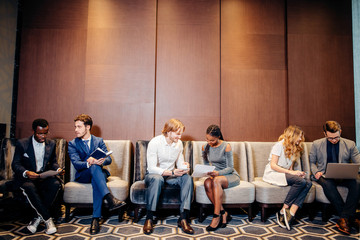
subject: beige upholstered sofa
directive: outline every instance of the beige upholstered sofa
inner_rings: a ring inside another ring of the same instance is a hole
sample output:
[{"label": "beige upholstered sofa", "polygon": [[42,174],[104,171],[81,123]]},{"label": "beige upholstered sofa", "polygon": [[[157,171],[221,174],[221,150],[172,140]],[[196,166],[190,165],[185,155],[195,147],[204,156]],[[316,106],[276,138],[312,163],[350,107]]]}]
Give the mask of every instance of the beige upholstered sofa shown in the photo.
[{"label": "beige upholstered sofa", "polygon": [[[276,142],[245,142],[248,162],[249,168],[249,176],[250,182],[255,185],[256,193],[255,195],[257,204],[261,207],[261,221],[266,221],[266,209],[269,208],[276,207],[280,208],[281,207],[290,188],[290,186],[281,187],[264,182],[262,178],[266,164],[269,162],[268,160],[272,147]],[[303,153],[300,161],[298,161],[294,168],[297,169],[302,170],[306,172],[306,178],[310,180],[310,168],[308,155],[308,150],[305,143],[303,143],[304,152]],[[312,203],[315,198],[315,188],[313,185],[303,203]]]},{"label": "beige upholstered sofa", "polygon": [[[226,208],[246,208],[248,211],[248,217],[251,222],[253,216],[252,209],[252,205],[255,200],[255,186],[249,182],[248,168],[248,164],[246,155],[246,151],[244,142],[229,142],[232,148],[234,164],[234,168],[240,176],[241,180],[239,185],[234,187],[230,188],[224,190],[223,201],[223,206]],[[204,184],[204,180],[207,178],[202,178],[198,179],[194,179],[195,193],[195,199],[199,206],[199,221],[202,222],[206,216],[204,209],[212,206],[212,204],[208,198],[205,191]],[[203,164],[202,153],[202,145],[207,143],[204,141],[192,141],[193,163],[193,167],[197,164]]]},{"label": "beige upholstered sofa", "polygon": [[[105,143],[108,149],[113,151],[111,156],[112,160],[112,163],[106,167],[109,171],[111,175],[108,179],[107,185],[111,193],[117,198],[124,201],[127,199],[129,192],[131,161],[132,157],[131,148],[131,140],[104,140]],[[76,171],[72,164],[70,164],[70,181],[65,184],[64,193],[63,197],[66,209],[66,219],[69,220],[70,212],[70,207],[92,207],[93,200],[92,195],[92,188],[91,183],[86,184],[80,183],[74,181]],[[123,209],[119,210],[119,221],[122,221]]]}]

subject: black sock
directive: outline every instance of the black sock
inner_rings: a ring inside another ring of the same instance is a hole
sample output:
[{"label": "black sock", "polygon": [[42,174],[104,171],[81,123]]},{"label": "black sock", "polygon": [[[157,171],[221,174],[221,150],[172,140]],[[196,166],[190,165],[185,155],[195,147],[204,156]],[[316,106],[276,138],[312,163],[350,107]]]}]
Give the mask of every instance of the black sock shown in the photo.
[{"label": "black sock", "polygon": [[184,211],[180,213],[180,218],[181,220],[184,219],[188,220],[189,219],[190,211],[186,209],[184,209]]},{"label": "black sock", "polygon": [[153,218],[154,212],[150,210],[147,210],[146,220],[150,219],[153,220]]}]

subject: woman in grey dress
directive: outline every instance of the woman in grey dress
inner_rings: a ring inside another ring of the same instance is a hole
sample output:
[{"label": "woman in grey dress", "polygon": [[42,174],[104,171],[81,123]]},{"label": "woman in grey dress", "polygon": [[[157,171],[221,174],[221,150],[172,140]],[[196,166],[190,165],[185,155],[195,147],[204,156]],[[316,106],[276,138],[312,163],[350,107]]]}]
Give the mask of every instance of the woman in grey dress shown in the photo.
[{"label": "woman in grey dress", "polygon": [[204,185],[207,196],[214,206],[214,213],[213,218],[209,226],[205,229],[209,231],[214,231],[220,227],[226,227],[227,223],[231,220],[231,216],[224,209],[222,204],[223,190],[224,189],[239,185],[240,181],[240,177],[233,167],[233,156],[231,146],[226,142],[224,140],[221,132],[219,126],[215,125],[211,125],[207,128],[206,135],[207,144],[202,146],[202,153],[204,164],[215,166],[215,170],[208,173],[208,178],[204,181]]}]

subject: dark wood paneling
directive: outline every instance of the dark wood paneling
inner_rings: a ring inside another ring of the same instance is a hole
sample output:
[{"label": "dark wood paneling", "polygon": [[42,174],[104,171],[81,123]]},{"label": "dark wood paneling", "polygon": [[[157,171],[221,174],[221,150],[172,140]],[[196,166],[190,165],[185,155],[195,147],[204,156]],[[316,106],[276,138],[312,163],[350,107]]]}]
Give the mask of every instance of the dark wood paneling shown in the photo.
[{"label": "dark wood paneling", "polygon": [[164,123],[169,119],[174,117],[179,119],[185,124],[186,128],[183,139],[187,140],[192,139],[201,140],[205,138],[205,133],[207,126],[213,123],[220,124],[220,35],[219,22],[220,6],[218,0],[205,1],[177,0],[158,0],[157,67],[156,96],[156,116],[155,135],[160,134]]},{"label": "dark wood paneling", "polygon": [[89,6],[89,25],[87,41],[86,73],[84,102],[88,113],[96,117],[99,128],[92,131],[108,139],[129,139],[134,142],[139,139],[148,139],[152,138],[154,130],[155,49],[156,25],[156,1],[142,0],[131,1],[105,0],[91,0]]},{"label": "dark wood paneling", "polygon": [[22,126],[31,131],[31,122],[36,118],[40,117],[45,118],[52,123],[61,123],[72,122],[74,115],[82,110],[84,94],[85,66],[86,42],[86,30],[78,29],[24,29],[22,36],[18,94],[17,123],[17,136],[24,137]]},{"label": "dark wood paneling", "polygon": [[79,28],[86,29],[88,20],[88,4],[89,0],[75,0],[77,1],[69,0],[54,1],[52,0],[33,0],[29,1],[25,0],[21,1],[22,5],[23,27],[26,28],[43,28],[52,29],[63,28],[67,29],[72,28]]},{"label": "dark wood paneling", "polygon": [[285,55],[285,22],[284,1],[240,0],[242,1],[224,0],[221,6],[221,119],[221,125],[225,138],[229,140],[268,141],[276,141],[287,124],[287,89]]},{"label": "dark wood paneling", "polygon": [[289,121],[303,127],[306,133],[306,141],[311,141],[323,136],[322,126],[326,120],[336,120],[343,126],[343,136],[355,140],[355,127],[352,51],[351,18],[351,1],[324,1],[288,1],[288,66],[289,88]]}]

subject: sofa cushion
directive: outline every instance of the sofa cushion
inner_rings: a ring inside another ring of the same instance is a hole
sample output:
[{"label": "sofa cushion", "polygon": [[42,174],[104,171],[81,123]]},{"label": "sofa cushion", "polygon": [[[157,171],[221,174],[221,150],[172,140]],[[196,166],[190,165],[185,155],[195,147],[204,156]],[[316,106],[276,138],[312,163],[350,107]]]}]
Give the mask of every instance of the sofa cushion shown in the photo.
[{"label": "sofa cushion", "polygon": [[[223,200],[223,204],[249,204],[254,202],[255,198],[255,186],[252,184],[246,181],[240,181],[239,185],[231,188],[225,189],[224,188]],[[195,188],[195,194],[196,202],[202,204],[211,204],[211,203],[206,194],[204,186],[204,180],[207,178],[203,178],[194,182]]]},{"label": "sofa cushion", "polygon": [[[89,204],[93,203],[92,188],[91,183],[87,183],[69,182],[66,185],[66,190],[64,193],[64,201],[67,203],[80,203]],[[108,179],[107,185],[110,191],[114,196],[120,200],[126,200],[128,193],[129,185],[127,181],[121,180],[119,177],[111,176]]]}]

